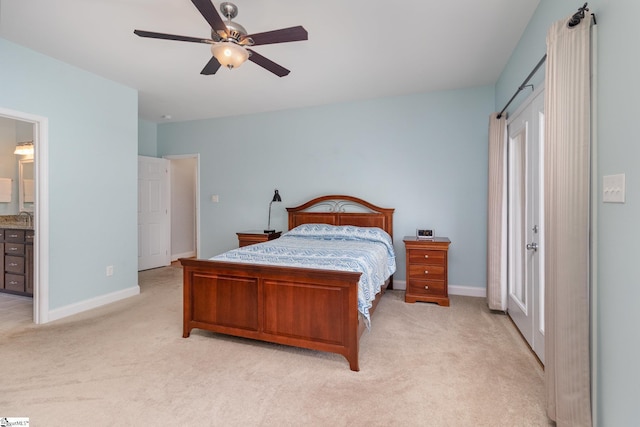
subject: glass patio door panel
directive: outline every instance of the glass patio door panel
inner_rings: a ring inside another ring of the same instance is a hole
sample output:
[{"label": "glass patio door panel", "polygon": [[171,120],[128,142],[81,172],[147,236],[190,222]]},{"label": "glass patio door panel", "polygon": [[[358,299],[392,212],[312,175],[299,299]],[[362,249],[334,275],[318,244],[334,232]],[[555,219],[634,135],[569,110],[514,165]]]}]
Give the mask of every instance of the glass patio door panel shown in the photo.
[{"label": "glass patio door panel", "polygon": [[509,219],[508,226],[509,270],[508,268],[509,288],[509,295],[525,316],[528,311],[528,307],[526,271],[526,254],[525,250],[526,240],[526,163],[527,141],[527,122],[515,131],[515,135],[510,135],[508,144],[509,160],[509,177],[508,194],[509,202],[508,215]]},{"label": "glass patio door panel", "polygon": [[508,313],[539,359],[544,362],[544,303],[543,222],[543,169],[544,155],[543,151],[544,123],[544,92],[539,90],[526,101],[524,106],[509,120],[508,127],[508,302]]}]

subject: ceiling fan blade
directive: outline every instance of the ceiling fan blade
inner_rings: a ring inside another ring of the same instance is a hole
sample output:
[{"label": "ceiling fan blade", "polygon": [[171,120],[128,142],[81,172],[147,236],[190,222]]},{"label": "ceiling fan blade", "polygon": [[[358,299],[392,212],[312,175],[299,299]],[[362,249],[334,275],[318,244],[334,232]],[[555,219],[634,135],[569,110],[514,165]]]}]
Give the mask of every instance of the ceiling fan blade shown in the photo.
[{"label": "ceiling fan blade", "polygon": [[205,75],[212,75],[216,73],[221,66],[221,65],[216,58],[212,56],[208,63],[205,66],[202,70],[200,74]]},{"label": "ceiling fan blade", "polygon": [[261,45],[297,41],[308,40],[308,32],[301,26],[293,27],[253,34],[243,37],[253,39],[255,45]]},{"label": "ceiling fan blade", "polygon": [[249,60],[280,77],[284,77],[290,73],[291,71],[281,66],[261,55],[250,49],[246,49],[252,54],[249,56]]},{"label": "ceiling fan blade", "polygon": [[196,7],[211,27],[211,28],[217,32],[221,31],[225,33],[227,32],[227,28],[222,19],[216,10],[214,5],[212,4],[211,0],[192,0],[192,2]]},{"label": "ceiling fan blade", "polygon": [[153,38],[170,40],[191,42],[200,43],[213,43],[213,40],[193,37],[177,35],[161,33],[147,31],[141,30],[134,30],[134,34],[135,34],[141,37]]}]

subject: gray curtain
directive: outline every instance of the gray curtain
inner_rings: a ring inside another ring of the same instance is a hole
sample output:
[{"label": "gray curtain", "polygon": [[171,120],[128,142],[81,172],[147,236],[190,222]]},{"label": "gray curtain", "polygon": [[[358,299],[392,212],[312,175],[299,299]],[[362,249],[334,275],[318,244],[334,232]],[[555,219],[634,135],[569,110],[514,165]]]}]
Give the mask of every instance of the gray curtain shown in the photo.
[{"label": "gray curtain", "polygon": [[591,63],[590,17],[586,16],[579,25],[569,29],[566,18],[554,23],[548,31],[547,46],[545,108],[545,246],[545,375],[547,394],[547,414],[560,426],[591,426],[590,365],[590,316],[589,312],[590,246],[590,156],[591,149],[590,76]]},{"label": "gray curtain", "polygon": [[506,312],[507,308],[507,200],[506,192],[507,186],[506,174],[507,170],[506,146],[507,134],[506,117],[497,118],[498,113],[493,113],[490,118],[489,125],[489,140],[488,155],[489,159],[488,174],[488,191],[487,258],[487,302],[490,309]]}]

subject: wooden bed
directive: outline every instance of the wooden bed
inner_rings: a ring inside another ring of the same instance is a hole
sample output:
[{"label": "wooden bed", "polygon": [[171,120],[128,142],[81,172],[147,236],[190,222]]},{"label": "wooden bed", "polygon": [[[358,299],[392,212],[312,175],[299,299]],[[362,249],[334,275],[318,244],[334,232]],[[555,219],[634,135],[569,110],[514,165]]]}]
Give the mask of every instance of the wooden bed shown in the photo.
[{"label": "wooden bed", "polygon": [[[183,337],[189,337],[191,330],[195,328],[224,334],[340,354],[348,360],[351,370],[358,371],[359,339],[365,329],[364,321],[357,308],[358,280],[362,273],[239,263],[194,259],[180,259],[184,273],[183,326]],[[382,208],[352,196],[329,195],[316,198],[297,207],[287,208],[289,229],[308,223],[322,223],[336,225],[351,225],[382,228],[393,237],[393,209]],[[389,278],[373,303],[371,315],[384,291],[391,282]]]}]

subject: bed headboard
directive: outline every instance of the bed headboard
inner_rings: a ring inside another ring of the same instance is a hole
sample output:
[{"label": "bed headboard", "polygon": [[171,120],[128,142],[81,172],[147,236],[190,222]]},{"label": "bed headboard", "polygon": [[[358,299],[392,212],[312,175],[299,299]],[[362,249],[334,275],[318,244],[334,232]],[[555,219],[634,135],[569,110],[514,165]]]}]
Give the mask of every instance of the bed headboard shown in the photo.
[{"label": "bed headboard", "polygon": [[287,208],[289,218],[288,225],[290,230],[299,225],[310,223],[319,223],[335,225],[351,225],[365,227],[378,227],[384,230],[393,238],[393,208],[381,208],[361,199],[352,196],[340,195],[328,195],[315,198],[299,206]]}]

